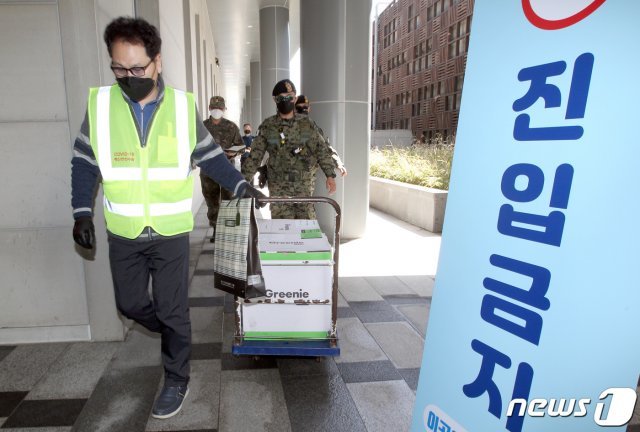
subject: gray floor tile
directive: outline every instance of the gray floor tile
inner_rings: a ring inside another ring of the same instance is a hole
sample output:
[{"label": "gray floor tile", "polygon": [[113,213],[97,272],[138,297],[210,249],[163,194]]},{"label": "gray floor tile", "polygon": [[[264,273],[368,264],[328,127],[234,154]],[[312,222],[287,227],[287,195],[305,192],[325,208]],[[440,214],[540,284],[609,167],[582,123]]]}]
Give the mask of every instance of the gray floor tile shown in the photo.
[{"label": "gray floor tile", "polygon": [[281,432],[292,431],[279,374],[277,370],[227,371],[223,370],[221,377],[220,410],[219,432],[232,432],[241,431],[246,432],[257,431]]},{"label": "gray floor tile", "polygon": [[199,344],[195,343],[197,344],[192,344],[191,356],[191,360],[219,360],[221,356],[222,343],[209,343]]},{"label": "gray floor tile", "polygon": [[397,368],[420,368],[422,357],[424,341],[414,329],[407,322],[398,322],[396,323],[373,323],[365,324],[366,328],[378,344]]},{"label": "gray floor tile", "polygon": [[157,366],[161,365],[161,339],[159,334],[152,333],[137,324],[128,332],[125,342],[121,343],[119,349],[114,356],[110,368],[115,369],[124,369],[151,366]]},{"label": "gray floor tile", "polygon": [[389,322],[404,321],[405,317],[401,314],[391,305],[384,301],[366,301],[364,302],[351,302],[350,304],[351,308],[359,319],[364,323],[381,322]]},{"label": "gray floor tile", "polygon": [[88,399],[102,374],[121,344],[117,343],[74,343],[52,365],[48,373],[34,388],[29,394],[27,398],[32,400],[53,399]]},{"label": "gray floor tile", "polygon": [[433,294],[434,278],[433,276],[425,275],[409,275],[405,276],[397,276],[401,281],[408,286],[417,294],[421,296],[428,297],[432,297]]},{"label": "gray floor tile", "polygon": [[208,308],[191,308],[190,311],[192,334],[192,343],[203,343],[222,342],[222,331],[223,307],[210,307]]},{"label": "gray floor tile", "polygon": [[201,271],[213,271],[213,265],[214,259],[213,255],[207,254],[201,254],[198,261],[196,268],[196,272]]},{"label": "gray floor tile", "polygon": [[155,393],[163,373],[161,367],[141,367],[128,369],[109,370],[102,377],[73,427],[74,432],[127,432],[144,431],[154,400]]},{"label": "gray floor tile", "polygon": [[222,307],[224,304],[224,297],[219,296],[217,297],[195,297],[189,298],[189,305],[191,308],[196,307],[214,307],[218,306]]},{"label": "gray floor tile", "polygon": [[431,298],[419,296],[416,294],[400,294],[398,295],[389,295],[383,297],[386,302],[392,305],[419,305],[424,304],[430,302]]},{"label": "gray floor tile", "polygon": [[365,277],[366,281],[382,296],[405,294],[414,294],[414,291],[410,287],[405,284],[396,276],[369,276]]},{"label": "gray floor tile", "polygon": [[338,307],[347,307],[349,306],[348,303],[342,294],[339,291],[338,296]]},{"label": "gray floor tile", "polygon": [[231,353],[235,332],[235,313],[223,313],[223,330],[222,353]]},{"label": "gray floor tile", "polygon": [[349,318],[356,317],[356,315],[353,310],[349,307],[338,307],[337,310],[337,317],[338,319],[343,318]]},{"label": "gray floor tile", "polygon": [[6,420],[6,418],[4,417],[0,417],[0,428]]},{"label": "gray floor tile", "polygon": [[391,362],[387,360],[382,361],[368,362],[339,363],[338,368],[345,383],[364,382],[370,382],[394,380],[401,380],[402,377]]},{"label": "gray floor tile", "polygon": [[387,360],[387,357],[361,322],[356,318],[348,318],[339,320],[337,324],[338,330],[339,344],[341,351],[340,357],[335,358],[336,363]]},{"label": "gray floor tile", "polygon": [[15,349],[15,346],[0,346],[0,361],[1,361],[11,352]]},{"label": "gray floor tile", "polygon": [[[38,427],[36,428],[3,428],[1,432],[68,432],[72,431],[72,427],[46,427],[42,428]],[[1,418],[0,420],[0,426],[2,423]]]},{"label": "gray floor tile", "polygon": [[399,381],[389,381],[370,383],[355,383],[347,384],[348,389],[366,426],[368,432],[408,431],[411,424],[413,407],[415,399],[415,395],[403,380]]},{"label": "gray floor tile", "polygon": [[338,374],[331,376],[295,377],[282,377],[282,383],[290,419],[292,432],[319,432],[332,431],[365,432],[366,428],[344,382]]},{"label": "gray floor tile", "polygon": [[210,275],[201,275],[195,274],[191,280],[189,291],[189,298],[204,297],[223,297],[225,293],[222,291],[214,288],[214,284],[213,273]]},{"label": "gray floor tile", "polygon": [[279,358],[277,362],[281,377],[312,376],[330,376],[338,374],[338,369],[335,362],[332,358],[322,358],[318,360],[311,358]]},{"label": "gray floor tile", "polygon": [[411,368],[409,369],[398,369],[398,371],[403,378],[406,382],[409,387],[415,393],[417,389],[418,383],[419,378],[420,368]]},{"label": "gray floor tile", "polygon": [[[213,429],[218,428],[218,414],[220,399],[220,360],[215,360],[191,361],[191,371],[189,387],[189,393],[180,412],[172,418],[160,420],[149,417],[146,428],[147,431],[175,431]],[[159,393],[162,387],[162,382],[158,387],[155,398]]]},{"label": "gray floor tile", "polygon": [[23,401],[6,420],[3,427],[8,428],[30,428],[53,427],[72,427],[87,401],[84,399],[61,399],[59,400],[33,400]]},{"label": "gray floor tile", "polygon": [[212,269],[199,269],[198,270],[197,265],[193,273],[193,276],[208,276],[212,278],[214,274],[214,270]]},{"label": "gray floor tile", "polygon": [[430,302],[425,304],[419,305],[400,305],[396,307],[408,320],[412,325],[417,332],[424,338],[426,334],[426,331],[430,308]]},{"label": "gray floor tile", "polygon": [[4,420],[11,415],[11,414],[25,397],[27,396],[28,392],[0,392],[0,420],[0,426]]},{"label": "gray floor tile", "polygon": [[15,391],[30,391],[49,369],[59,356],[68,348],[68,344],[61,343],[59,344],[47,344],[25,345],[19,346],[9,353],[0,364],[0,391],[4,392]]},{"label": "gray floor tile", "polygon": [[339,277],[339,291],[343,296],[347,302],[358,301],[382,301],[383,299],[370,284],[366,281],[364,277]]}]

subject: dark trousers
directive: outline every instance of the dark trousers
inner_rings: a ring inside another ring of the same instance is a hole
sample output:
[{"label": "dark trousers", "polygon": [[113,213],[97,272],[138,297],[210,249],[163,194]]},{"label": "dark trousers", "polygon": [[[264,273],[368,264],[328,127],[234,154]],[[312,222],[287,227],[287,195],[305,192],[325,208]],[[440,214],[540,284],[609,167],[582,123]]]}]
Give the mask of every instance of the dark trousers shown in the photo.
[{"label": "dark trousers", "polygon": [[207,215],[210,226],[215,227],[219,210],[221,199],[225,200],[229,200],[233,197],[233,193],[226,190],[213,180],[204,174],[200,175],[202,191],[204,197],[208,208]]},{"label": "dark trousers", "polygon": [[[163,363],[165,371],[165,384],[171,386],[185,385],[189,379],[189,362],[191,350],[191,327],[188,302],[189,240],[188,235],[174,238],[145,241],[130,241],[109,237],[109,254],[117,307],[122,315],[137,322],[151,331],[161,333],[161,346]],[[152,299],[148,291],[150,276],[152,283]]]}]

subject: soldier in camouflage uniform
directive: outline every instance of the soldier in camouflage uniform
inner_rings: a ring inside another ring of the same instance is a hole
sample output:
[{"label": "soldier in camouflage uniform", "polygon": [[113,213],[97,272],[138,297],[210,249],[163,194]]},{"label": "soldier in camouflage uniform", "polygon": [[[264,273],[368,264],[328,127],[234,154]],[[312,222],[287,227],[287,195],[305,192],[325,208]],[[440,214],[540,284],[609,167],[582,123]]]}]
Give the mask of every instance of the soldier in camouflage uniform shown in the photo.
[{"label": "soldier in camouflage uniform", "polygon": [[[342,177],[346,176],[348,174],[345,166],[337,152],[337,150],[331,146],[329,140],[324,133],[324,132],[317,124],[314,120],[310,119],[310,120],[317,129],[324,139],[328,147],[331,152],[335,167],[339,170]],[[297,114],[302,116],[309,117],[310,105],[308,98],[304,95],[298,95],[295,105],[296,110]]]},{"label": "soldier in camouflage uniform", "polygon": [[[262,161],[265,152],[270,153],[267,163],[270,196],[304,197],[313,195],[315,183],[315,174],[318,165],[327,177],[326,184],[329,195],[335,193],[336,187],[334,170],[335,166],[330,152],[321,134],[307,117],[297,115],[294,109],[296,97],[295,86],[290,80],[286,79],[277,83],[272,91],[272,95],[277,106],[278,113],[264,120],[252,145],[252,151],[243,164],[242,171],[248,181],[251,181]],[[271,204],[271,215],[273,219],[316,219],[313,204]]]},{"label": "soldier in camouflage uniform", "polygon": [[[210,100],[209,108],[211,116],[204,121],[205,126],[213,137],[216,143],[221,146],[225,153],[232,163],[235,156],[241,157],[237,154],[239,153],[226,151],[228,149],[235,146],[244,146],[239,130],[236,124],[229,120],[222,118],[226,109],[224,97],[219,96],[213,96]],[[202,190],[208,209],[207,214],[210,226],[214,227],[214,233],[210,240],[213,243],[215,239],[215,228],[221,199],[230,200],[234,194],[220,187],[220,185],[201,172],[200,174]]]}]

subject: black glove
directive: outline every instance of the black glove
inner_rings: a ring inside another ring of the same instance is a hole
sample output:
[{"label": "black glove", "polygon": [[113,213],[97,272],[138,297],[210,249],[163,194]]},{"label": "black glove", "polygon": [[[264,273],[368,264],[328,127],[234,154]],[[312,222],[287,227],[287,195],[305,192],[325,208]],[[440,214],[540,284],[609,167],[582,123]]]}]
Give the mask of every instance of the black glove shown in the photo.
[{"label": "black glove", "polygon": [[243,192],[243,198],[255,198],[255,205],[256,209],[266,206],[266,202],[260,202],[260,199],[267,198],[264,194],[249,184],[247,184]]},{"label": "black glove", "polygon": [[258,175],[259,173],[258,179],[258,183],[260,188],[264,188],[268,180],[268,170],[266,165],[263,165],[257,169]]},{"label": "black glove", "polygon": [[93,222],[91,217],[87,216],[83,216],[76,219],[73,229],[73,237],[75,242],[80,246],[86,249],[92,249],[95,242],[95,230]]}]

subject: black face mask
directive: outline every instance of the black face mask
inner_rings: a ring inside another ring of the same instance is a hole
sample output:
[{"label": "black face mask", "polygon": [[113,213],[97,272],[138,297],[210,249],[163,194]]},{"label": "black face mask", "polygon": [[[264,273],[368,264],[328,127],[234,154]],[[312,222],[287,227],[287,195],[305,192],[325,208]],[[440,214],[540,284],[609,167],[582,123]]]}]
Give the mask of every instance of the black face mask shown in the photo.
[{"label": "black face mask", "polygon": [[250,135],[251,131],[249,130],[244,130],[245,135]]},{"label": "black face mask", "polygon": [[294,104],[293,100],[288,100],[290,101],[282,101],[277,103],[277,109],[280,113],[285,115],[290,113],[292,112],[294,108]]},{"label": "black face mask", "polygon": [[309,113],[309,108],[307,107],[297,106],[296,109],[297,113],[301,114],[305,114],[305,115]]},{"label": "black face mask", "polygon": [[118,78],[116,80],[124,93],[133,101],[137,102],[143,99],[151,93],[156,84],[154,80],[150,78],[144,78],[129,76],[126,77]]}]

